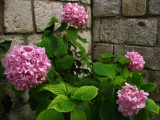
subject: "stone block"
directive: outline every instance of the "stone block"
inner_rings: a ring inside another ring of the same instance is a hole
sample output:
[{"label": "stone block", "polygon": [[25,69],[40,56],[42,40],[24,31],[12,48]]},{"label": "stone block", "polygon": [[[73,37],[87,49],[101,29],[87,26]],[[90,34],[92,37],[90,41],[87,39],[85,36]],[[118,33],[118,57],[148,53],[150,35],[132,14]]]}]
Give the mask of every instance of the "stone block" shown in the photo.
[{"label": "stone block", "polygon": [[152,81],[149,82],[156,83],[157,85],[155,90],[151,92],[150,97],[156,102],[160,102],[160,79],[159,81],[160,75],[160,71],[152,71],[151,74]]},{"label": "stone block", "polygon": [[91,14],[91,7],[89,6],[87,6],[87,13],[88,17],[87,22],[87,28],[91,28],[91,21],[92,23]]},{"label": "stone block", "polygon": [[160,56],[159,52],[160,54],[160,49],[157,47],[143,47],[133,46],[119,45],[115,45],[114,49],[114,53],[116,54],[120,54],[125,55],[128,51],[132,51],[133,50],[140,53],[143,57],[144,55],[144,59],[146,63],[145,64],[145,68],[148,68],[154,70],[160,70]]},{"label": "stone block", "polygon": [[121,2],[120,1],[122,0],[93,0],[93,14],[95,17],[99,17],[112,16],[116,16],[120,14],[120,12]]},{"label": "stone block", "polygon": [[79,40],[77,41],[81,43],[86,50],[87,55],[88,54],[91,54],[91,31],[88,30],[88,31],[79,32],[79,35],[83,38],[85,38],[88,42],[89,43],[84,43]]},{"label": "stone block", "polygon": [[128,16],[141,16],[145,15],[146,11],[146,6],[147,0],[122,0],[122,11],[123,15]]},{"label": "stone block", "polygon": [[160,15],[160,0],[149,0],[149,10],[150,14],[155,15]]},{"label": "stone block", "polygon": [[98,42],[100,42],[100,19],[96,19],[94,20],[93,29],[93,41]]},{"label": "stone block", "polygon": [[113,54],[113,45],[106,44],[102,43],[93,43],[93,58],[94,60],[98,60],[102,57],[101,56],[97,54],[104,53],[109,53]]},{"label": "stone block", "polygon": [[82,3],[90,5],[91,4],[91,0],[81,0],[81,4]]},{"label": "stone block", "polygon": [[10,33],[29,33],[33,32],[33,23],[32,16],[31,5],[31,1],[29,0],[5,0],[4,13],[4,25],[6,29],[5,28],[5,32]]},{"label": "stone block", "polygon": [[[63,8],[63,4],[55,1],[34,1],[34,5],[35,17],[36,27],[38,32],[39,32],[43,31],[45,27],[46,27],[52,16],[56,16],[56,17],[60,23],[61,21],[61,13]],[[59,26],[57,23],[55,27]]]},{"label": "stone block", "polygon": [[30,35],[27,37],[28,45],[30,43],[34,44],[42,41],[42,36],[44,35],[40,34],[32,34],[34,35]]},{"label": "stone block", "polygon": [[107,43],[127,44],[136,45],[154,46],[156,44],[157,34],[157,28],[158,20],[156,19],[103,19],[100,26],[100,40]]}]

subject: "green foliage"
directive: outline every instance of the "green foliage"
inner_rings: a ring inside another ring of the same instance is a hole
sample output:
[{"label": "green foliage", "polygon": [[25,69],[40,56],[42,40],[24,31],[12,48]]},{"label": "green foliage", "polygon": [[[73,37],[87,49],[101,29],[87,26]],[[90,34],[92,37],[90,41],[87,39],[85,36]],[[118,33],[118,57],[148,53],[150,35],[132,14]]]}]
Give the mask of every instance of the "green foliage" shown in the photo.
[{"label": "green foliage", "polygon": [[73,93],[73,96],[72,94],[71,99],[84,100],[91,100],[96,97],[96,96],[98,93],[98,89],[96,87],[92,86],[84,86],[79,88]]},{"label": "green foliage", "polygon": [[9,49],[12,42],[13,41],[9,41],[7,40],[5,41],[0,43],[0,51],[7,51]]},{"label": "green foliage", "polygon": [[159,109],[160,109],[158,105],[157,106],[153,100],[148,98],[146,101],[146,105],[145,109],[152,112],[159,114]]},{"label": "green foliage", "polygon": [[76,29],[77,28],[71,27],[69,27],[67,31],[67,36],[71,42],[75,42],[76,41],[78,37],[78,33]]},{"label": "green foliage", "polygon": [[140,88],[146,92],[150,92],[154,90],[156,88],[156,84],[154,83],[149,83],[145,84]]},{"label": "green foliage", "polygon": [[64,120],[63,114],[59,112],[55,111],[57,110],[52,109],[48,109],[40,113],[37,119],[38,120]]}]

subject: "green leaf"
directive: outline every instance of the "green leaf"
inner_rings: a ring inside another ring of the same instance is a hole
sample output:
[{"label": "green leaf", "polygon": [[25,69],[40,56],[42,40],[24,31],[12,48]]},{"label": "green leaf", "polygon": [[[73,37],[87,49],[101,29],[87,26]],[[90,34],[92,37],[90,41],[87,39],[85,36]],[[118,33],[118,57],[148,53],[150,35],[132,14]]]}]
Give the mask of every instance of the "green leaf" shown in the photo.
[{"label": "green leaf", "polygon": [[78,35],[78,39],[82,42],[85,43],[89,43],[86,39],[81,37],[81,36]]},{"label": "green leaf", "polygon": [[56,29],[56,32],[64,32],[62,31],[66,30],[67,26],[67,23],[62,22],[60,27]]},{"label": "green leaf", "polygon": [[148,98],[146,101],[146,105],[145,109],[152,112],[159,114],[159,106],[155,104],[155,102],[151,99]]},{"label": "green leaf", "polygon": [[81,54],[84,58],[86,54],[86,51],[84,47],[79,43],[75,41],[73,41],[72,44],[73,44],[79,48],[81,52]]},{"label": "green leaf", "polygon": [[114,58],[115,56],[115,55],[108,53],[103,53],[99,54],[101,57],[106,58]]},{"label": "green leaf", "polygon": [[87,67],[90,68],[91,68],[91,63],[87,60],[89,59],[83,58],[80,60],[83,61],[85,64],[86,62]]},{"label": "green leaf", "polygon": [[38,42],[40,43],[36,43],[35,46],[40,47],[42,47],[42,42]]},{"label": "green leaf", "polygon": [[39,115],[37,119],[38,120],[64,120],[63,114],[59,112],[55,111],[57,110],[52,109],[49,109],[45,110],[39,114]]},{"label": "green leaf", "polygon": [[126,58],[128,59],[122,59],[118,61],[123,65],[127,63],[131,62],[130,58]]},{"label": "green leaf", "polygon": [[150,120],[148,111],[144,109],[141,109],[137,115],[132,116],[128,117],[131,119],[129,120]]},{"label": "green leaf", "polygon": [[52,54],[55,54],[55,52],[57,49],[57,38],[55,36],[51,35],[49,36],[50,42],[50,46]]},{"label": "green leaf", "polygon": [[128,76],[129,71],[128,70],[127,65],[124,65],[122,68],[122,72],[121,70],[120,74],[123,78],[127,78]]},{"label": "green leaf", "polygon": [[78,36],[78,32],[77,32],[76,28],[72,27],[69,27],[67,31],[67,37],[68,37],[71,42],[72,40],[72,42],[77,40]]},{"label": "green leaf", "polygon": [[67,52],[68,46],[68,41],[67,40],[62,38],[63,37],[59,37],[58,39],[57,37],[57,47],[55,53],[56,58],[57,57],[61,57],[62,56]]},{"label": "green leaf", "polygon": [[145,84],[140,88],[146,92],[150,92],[154,90],[156,88],[156,84],[154,83],[149,83]]},{"label": "green leaf", "polygon": [[71,112],[71,120],[88,120],[87,117],[87,116],[84,111],[81,110],[77,108],[76,108],[72,111]]},{"label": "green leaf", "polygon": [[102,76],[106,76],[112,79],[114,79],[115,75],[115,70],[109,66],[106,65],[101,63],[94,63],[93,65],[93,69],[95,73]]},{"label": "green leaf", "polygon": [[72,96],[71,94],[71,99],[84,100],[93,100],[91,99],[95,98],[98,93],[98,89],[96,87],[92,86],[85,86],[78,88],[73,94]]},{"label": "green leaf", "polygon": [[47,90],[57,95],[67,95],[67,89],[64,83],[62,83],[55,85],[51,84],[45,85],[43,88],[42,86],[41,92],[43,90]]},{"label": "green leaf", "polygon": [[121,76],[116,76],[115,81],[114,82],[119,85],[120,85],[126,81],[126,79],[125,79]]},{"label": "green leaf", "polygon": [[7,51],[9,49],[12,42],[12,41],[7,40],[5,41],[0,43],[0,51]]},{"label": "green leaf", "polygon": [[4,75],[4,72],[5,70],[3,66],[2,65],[1,60],[0,63],[0,77],[1,79]]},{"label": "green leaf", "polygon": [[132,84],[137,86],[140,91],[142,85],[144,85],[144,81],[142,77],[143,76],[138,75],[140,74],[134,70],[133,71]]},{"label": "green leaf", "polygon": [[53,108],[59,112],[69,112],[73,110],[75,108],[76,104],[66,96],[62,95],[60,95],[55,98],[54,99],[51,103],[48,108],[51,109],[49,108]]},{"label": "green leaf", "polygon": [[57,58],[55,60],[55,64],[57,69],[60,69],[65,70],[71,68],[72,64],[73,64],[74,60],[73,56],[72,56],[68,54],[64,55],[63,57]]},{"label": "green leaf", "polygon": [[42,101],[38,104],[38,105],[36,109],[35,114],[37,116],[44,110],[48,108],[48,106],[51,102],[51,100],[46,99]]},{"label": "green leaf", "polygon": [[53,16],[44,30],[44,31],[53,26],[54,28],[55,23],[58,22],[58,21],[55,16]]},{"label": "green leaf", "polygon": [[107,96],[108,98],[101,104],[99,112],[100,118],[100,120],[118,120],[117,111],[116,105],[116,101],[114,97],[114,95],[110,95],[112,96]]}]

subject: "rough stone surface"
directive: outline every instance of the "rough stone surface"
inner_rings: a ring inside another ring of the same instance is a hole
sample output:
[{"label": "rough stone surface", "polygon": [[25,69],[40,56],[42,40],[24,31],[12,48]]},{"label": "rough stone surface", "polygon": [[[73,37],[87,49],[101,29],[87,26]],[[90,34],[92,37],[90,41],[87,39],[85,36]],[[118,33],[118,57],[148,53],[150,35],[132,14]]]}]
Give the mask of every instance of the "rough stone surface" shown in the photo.
[{"label": "rough stone surface", "polygon": [[158,45],[160,45],[160,20],[159,18],[158,29],[158,34],[159,32],[158,37]]},{"label": "rough stone surface", "polygon": [[157,28],[158,20],[156,19],[103,19],[100,28],[100,37],[101,41],[109,43],[127,44],[142,45],[149,46],[153,46],[156,44],[157,34]]},{"label": "rough stone surface", "polygon": [[113,45],[106,44],[102,43],[94,43],[93,46],[93,58],[94,60],[98,60],[102,57],[97,54],[104,53],[109,53],[113,54]]},{"label": "rough stone surface", "polygon": [[81,0],[81,3],[87,4],[91,4],[91,0]]},{"label": "rough stone surface", "polygon": [[93,33],[93,41],[96,42],[100,42],[100,19],[96,19],[94,20]]},{"label": "rough stone surface", "polygon": [[160,49],[157,47],[145,47],[131,46],[115,45],[114,49],[114,53],[117,54],[121,54],[125,55],[128,51],[130,51],[134,50],[138,52],[143,56],[144,56],[144,59],[146,63],[145,66],[145,68],[148,68],[154,70],[160,70],[160,56],[159,52],[160,54]]},{"label": "rough stone surface", "polygon": [[87,28],[91,28],[91,21],[92,23],[91,16],[91,7],[87,6],[87,12],[88,16],[87,23]]},{"label": "rough stone surface", "polygon": [[[36,26],[38,32],[39,32],[43,31],[45,27],[46,27],[52,16],[56,16],[59,22],[61,22],[61,12],[63,8],[63,4],[61,3],[60,3],[53,1],[34,1],[35,18]],[[58,23],[55,27],[59,26]]]},{"label": "rough stone surface", "polygon": [[123,15],[128,16],[141,16],[145,14],[146,12],[146,6],[147,0],[122,0],[122,11]]},{"label": "rough stone surface", "polygon": [[29,0],[5,0],[4,17],[4,25],[6,28],[5,32],[13,33],[17,32],[15,33],[28,33],[33,32],[33,24],[31,8],[31,1]]},{"label": "rough stone surface", "polygon": [[121,5],[120,0],[93,0],[93,15],[97,17],[111,16],[115,16],[120,14],[120,7]]},{"label": "rough stone surface", "polygon": [[42,41],[42,35],[40,34],[32,34],[34,35],[30,35],[27,37],[28,45],[30,43],[34,44]]},{"label": "rough stone surface", "polygon": [[142,70],[140,71],[139,71],[142,75],[145,82],[146,83],[148,83],[150,78],[150,74],[148,70]]},{"label": "rough stone surface", "polygon": [[150,14],[155,15],[160,15],[160,0],[149,0],[149,10]]},{"label": "rough stone surface", "polygon": [[153,92],[152,91],[150,95],[153,100],[154,98],[154,101],[159,102],[160,100],[160,79],[159,81],[160,75],[160,71],[152,71],[151,74],[151,78],[153,78],[149,81],[157,84],[156,88]]},{"label": "rough stone surface", "polygon": [[91,33],[88,29],[88,31],[80,32],[79,33],[80,36],[84,38],[88,41],[88,43],[84,43],[78,40],[78,42],[80,42],[86,50],[86,53],[89,54],[91,53]]}]

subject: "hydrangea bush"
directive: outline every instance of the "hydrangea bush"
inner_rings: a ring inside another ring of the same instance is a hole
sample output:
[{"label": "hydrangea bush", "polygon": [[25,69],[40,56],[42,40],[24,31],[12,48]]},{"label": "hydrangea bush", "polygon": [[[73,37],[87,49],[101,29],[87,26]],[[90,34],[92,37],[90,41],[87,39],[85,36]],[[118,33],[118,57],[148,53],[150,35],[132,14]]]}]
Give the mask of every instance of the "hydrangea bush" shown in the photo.
[{"label": "hydrangea bush", "polygon": [[[84,47],[77,41],[79,39],[82,43],[87,43],[86,39],[78,35],[78,29],[86,25],[87,16],[84,8],[75,3],[67,3],[62,11],[62,17],[61,26],[54,30],[55,23],[58,23],[57,19],[53,16],[44,30],[44,36],[41,42],[24,46],[15,46],[10,53],[6,54],[3,60],[3,64],[5,72],[1,64],[0,70],[5,74],[15,88],[13,89],[16,93],[19,90],[26,90],[29,94],[29,102],[32,109],[35,113],[37,120],[149,120],[153,118],[154,114],[159,114],[159,106],[155,104],[153,100],[149,98],[149,93],[156,88],[156,84],[152,83],[145,83],[139,71],[143,69],[145,62],[142,56],[136,52],[127,52],[125,56],[121,55],[114,55],[107,53],[98,54],[103,58],[98,61],[91,62],[91,58],[87,55]],[[52,34],[61,32],[62,36],[57,37]],[[85,69],[82,67],[84,64],[88,67]],[[79,77],[82,73],[85,77]],[[3,42],[1,46],[6,46]]]}]

